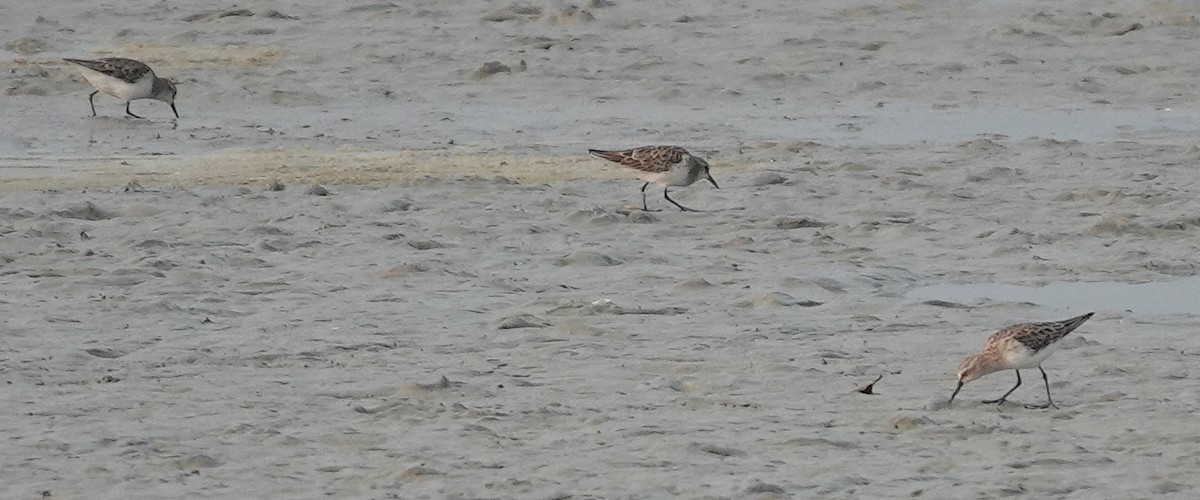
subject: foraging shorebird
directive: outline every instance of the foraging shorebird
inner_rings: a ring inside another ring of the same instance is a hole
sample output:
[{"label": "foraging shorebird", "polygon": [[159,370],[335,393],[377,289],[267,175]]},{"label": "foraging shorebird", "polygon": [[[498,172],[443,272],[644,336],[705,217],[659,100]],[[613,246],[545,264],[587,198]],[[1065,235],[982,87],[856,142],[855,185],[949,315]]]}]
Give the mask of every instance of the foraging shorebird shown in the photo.
[{"label": "foraging shorebird", "polygon": [[1020,369],[1037,367],[1041,373],[1045,384],[1047,399],[1046,405],[1026,406],[1037,408],[1057,407],[1052,401],[1046,373],[1040,365],[1051,353],[1061,339],[1092,317],[1094,313],[1087,314],[1058,322],[1026,323],[1009,326],[991,335],[978,353],[967,357],[961,362],[958,372],[958,384],[949,400],[950,404],[966,382],[970,382],[990,373],[1010,369],[1016,370],[1017,382],[1011,389],[998,399],[982,401],[987,404],[994,403],[1000,405],[1014,391],[1021,385]]},{"label": "foraging shorebird", "polygon": [[652,183],[664,186],[664,198],[683,211],[695,211],[679,204],[670,198],[667,191],[670,186],[688,186],[701,179],[706,179],[719,189],[718,183],[710,176],[708,163],[703,159],[693,155],[684,148],[677,146],[647,146],[627,150],[611,151],[589,149],[590,154],[641,171],[640,177],[646,182],[641,189],[643,200],[643,210],[648,211],[645,190]]},{"label": "foraging shorebird", "polygon": [[150,67],[139,61],[123,58],[106,58],[94,60],[84,60],[67,58],[63,60],[80,66],[83,76],[97,89],[89,97],[93,115],[97,116],[94,105],[94,97],[97,93],[102,92],[126,101],[126,113],[136,118],[143,118],[132,113],[129,106],[132,100],[145,99],[154,99],[168,103],[177,118],[180,118],[175,106],[176,88],[172,81],[157,77]]}]

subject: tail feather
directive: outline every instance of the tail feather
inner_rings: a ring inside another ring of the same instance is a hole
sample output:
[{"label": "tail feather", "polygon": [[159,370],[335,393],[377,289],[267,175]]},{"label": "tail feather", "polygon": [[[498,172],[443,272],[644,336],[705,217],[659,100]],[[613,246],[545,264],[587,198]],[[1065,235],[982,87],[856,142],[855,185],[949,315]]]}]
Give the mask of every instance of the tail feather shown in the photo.
[{"label": "tail feather", "polygon": [[1073,318],[1058,322],[1055,326],[1058,329],[1064,330],[1063,335],[1072,331],[1077,328],[1093,316],[1095,312],[1089,312],[1089,313]]},{"label": "tail feather", "polygon": [[92,66],[96,65],[96,61],[79,59],[67,58],[63,58],[63,61],[89,68],[92,68]]},{"label": "tail feather", "polygon": [[596,157],[620,163],[626,158],[623,151],[610,151],[604,150],[588,149],[589,153]]}]

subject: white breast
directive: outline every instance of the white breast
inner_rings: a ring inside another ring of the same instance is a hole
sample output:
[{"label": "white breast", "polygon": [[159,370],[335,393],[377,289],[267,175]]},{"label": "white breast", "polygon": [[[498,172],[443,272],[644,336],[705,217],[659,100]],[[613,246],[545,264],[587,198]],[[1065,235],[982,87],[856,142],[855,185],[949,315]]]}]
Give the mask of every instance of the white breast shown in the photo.
[{"label": "white breast", "polygon": [[136,82],[131,84],[122,80],[88,68],[81,68],[82,75],[99,91],[126,101],[150,97],[152,91],[155,76],[149,72]]},{"label": "white breast", "polygon": [[1012,368],[1019,369],[1038,367],[1057,347],[1057,344],[1052,344],[1035,353],[1035,352],[1017,341],[1011,340],[1005,354],[1005,360],[1009,363]]},{"label": "white breast", "polygon": [[669,171],[662,173],[646,173],[640,177],[645,181],[666,186],[686,186],[688,181],[689,173],[688,162],[682,162],[673,166]]}]

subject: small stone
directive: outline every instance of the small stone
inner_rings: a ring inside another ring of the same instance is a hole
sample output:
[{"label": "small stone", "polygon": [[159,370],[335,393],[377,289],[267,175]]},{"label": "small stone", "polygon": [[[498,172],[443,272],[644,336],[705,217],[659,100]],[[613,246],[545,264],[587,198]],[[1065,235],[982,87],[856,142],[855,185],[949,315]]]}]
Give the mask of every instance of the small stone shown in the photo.
[{"label": "small stone", "polygon": [[497,324],[497,329],[541,328],[549,325],[545,321],[532,315],[526,314],[512,316],[501,319]]},{"label": "small stone", "polygon": [[628,222],[640,224],[653,223],[659,221],[656,217],[647,212],[638,210],[640,211],[634,211],[629,214],[627,218]]},{"label": "small stone", "polygon": [[469,76],[470,79],[475,80],[482,80],[499,73],[511,74],[513,70],[509,66],[497,61],[490,61],[485,63],[479,68],[473,71]]},{"label": "small stone", "polygon": [[788,230],[802,228],[813,228],[825,226],[827,224],[804,217],[780,217],[774,220],[774,225],[779,229]]},{"label": "small stone", "polygon": [[786,177],[778,173],[772,172],[765,172],[756,176],[752,182],[753,185],[758,186],[763,186],[767,185],[780,184],[786,181]]},{"label": "small stone", "polygon": [[775,484],[765,483],[760,481],[747,488],[746,492],[749,494],[760,494],[765,493],[784,494],[785,490],[780,486]]},{"label": "small stone", "polygon": [[890,422],[892,428],[899,431],[907,431],[915,429],[921,426],[927,425],[933,422],[929,419],[921,416],[915,417],[902,416],[894,419]]}]

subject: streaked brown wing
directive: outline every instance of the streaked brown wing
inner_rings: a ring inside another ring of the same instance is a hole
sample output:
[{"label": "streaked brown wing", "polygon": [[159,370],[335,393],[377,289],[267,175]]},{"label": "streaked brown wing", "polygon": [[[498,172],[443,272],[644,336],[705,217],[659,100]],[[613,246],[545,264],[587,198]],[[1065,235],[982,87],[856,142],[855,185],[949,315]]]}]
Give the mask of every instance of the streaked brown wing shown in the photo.
[{"label": "streaked brown wing", "polygon": [[135,60],[124,58],[106,58],[94,60],[69,59],[64,60],[113,77],[129,83],[135,83],[145,75],[152,70],[145,64]]},{"label": "streaked brown wing", "polygon": [[618,151],[588,150],[592,155],[621,164],[621,165],[652,173],[660,173],[669,171],[673,166],[681,162],[688,153],[686,149],[676,146],[647,146],[632,149]]},{"label": "streaked brown wing", "polygon": [[1054,322],[1036,323],[1027,325],[1028,333],[1023,337],[1018,337],[1018,341],[1036,351],[1056,342],[1074,330],[1091,317],[1092,313],[1066,320]]},{"label": "streaked brown wing", "polygon": [[1056,342],[1077,328],[1091,317],[1094,313],[1090,313],[1066,320],[1053,322],[1031,323],[1024,323],[1007,327],[998,332],[993,336],[1010,336],[1027,347],[1035,351],[1039,351]]}]

